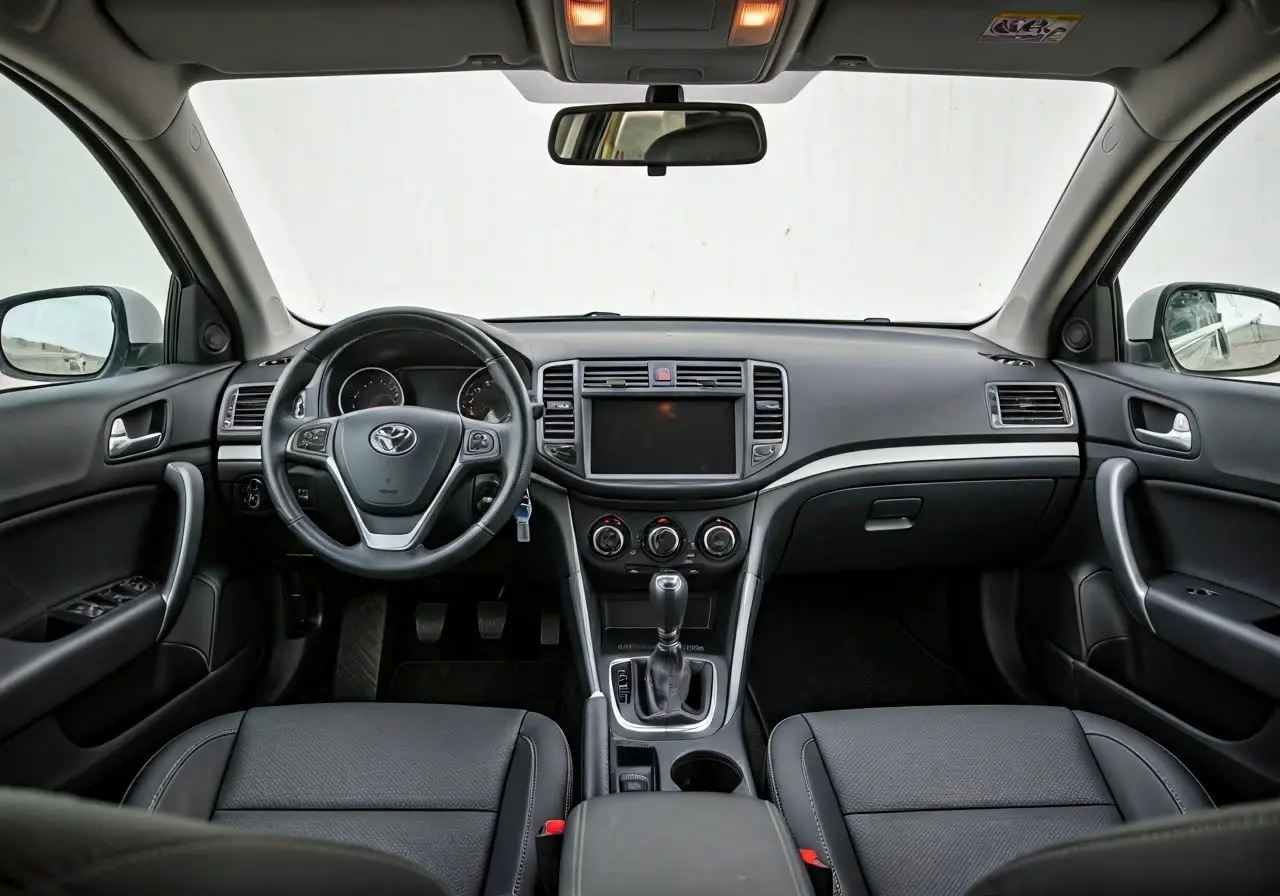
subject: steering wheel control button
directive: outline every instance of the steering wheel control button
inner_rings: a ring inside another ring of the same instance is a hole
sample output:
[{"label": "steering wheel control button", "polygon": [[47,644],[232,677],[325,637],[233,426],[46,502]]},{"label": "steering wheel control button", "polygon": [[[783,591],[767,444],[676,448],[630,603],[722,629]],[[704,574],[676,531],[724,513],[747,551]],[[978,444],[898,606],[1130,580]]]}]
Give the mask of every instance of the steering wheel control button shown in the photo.
[{"label": "steering wheel control button", "polygon": [[683,535],[672,520],[666,517],[661,517],[648,524],[642,543],[646,553],[653,559],[660,561],[666,561],[674,557],[680,552],[683,541]]},{"label": "steering wheel control button", "polygon": [[738,537],[736,529],[731,523],[725,520],[712,520],[704,526],[699,539],[699,544],[704,554],[713,559],[725,559],[734,553],[738,544]]},{"label": "steering wheel control button", "polygon": [[493,432],[485,430],[473,430],[468,433],[464,449],[465,454],[471,456],[482,456],[494,453],[497,447],[497,439]]},{"label": "steering wheel control button", "polygon": [[629,540],[625,525],[615,517],[605,517],[598,521],[592,529],[590,539],[592,548],[598,556],[608,559],[616,557],[623,553]]},{"label": "steering wheel control button", "polygon": [[328,449],[329,433],[329,426],[321,425],[307,428],[299,431],[296,441],[296,446],[299,450],[313,452],[319,454],[326,453]]}]

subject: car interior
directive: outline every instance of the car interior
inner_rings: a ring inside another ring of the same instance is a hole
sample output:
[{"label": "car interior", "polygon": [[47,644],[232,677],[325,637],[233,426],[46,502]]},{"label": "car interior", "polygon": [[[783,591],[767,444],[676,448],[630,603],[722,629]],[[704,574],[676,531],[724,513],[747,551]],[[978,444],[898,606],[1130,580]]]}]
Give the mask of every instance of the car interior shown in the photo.
[{"label": "car interior", "polygon": [[[164,315],[125,284],[57,282],[0,301],[0,556],[0,886],[17,893],[186,893],[653,894],[949,895],[1280,892],[1280,554],[1280,400],[1261,333],[1280,300],[1261,283],[1171,282],[1122,305],[1115,275],[1178,189],[1235,127],[1280,90],[1280,3],[1275,0],[1075,0],[1053,13],[1014,13],[982,0],[0,0],[0,74],[41,104],[93,154],[146,228],[172,273]],[[698,179],[697,167],[756,163],[770,151],[765,125],[751,105],[685,102],[694,85],[763,86],[792,73],[909,73],[1097,81],[1116,94],[1000,310],[969,326],[734,317],[658,317],[620,313],[490,319],[407,305],[369,307],[320,327],[289,312],[188,94],[202,81],[484,70],[542,73],[561,83],[645,87],[645,102],[546,109],[547,144],[511,147],[557,165],[642,168],[609,176]],[[64,359],[22,322],[53,306],[106,322],[103,348]]]}]

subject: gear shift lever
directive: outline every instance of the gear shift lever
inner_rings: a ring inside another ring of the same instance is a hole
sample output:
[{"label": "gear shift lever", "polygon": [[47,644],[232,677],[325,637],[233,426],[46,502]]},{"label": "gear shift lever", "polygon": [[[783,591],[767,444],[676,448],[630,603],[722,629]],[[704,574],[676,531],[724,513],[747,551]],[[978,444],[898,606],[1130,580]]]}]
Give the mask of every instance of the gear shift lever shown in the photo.
[{"label": "gear shift lever", "polygon": [[657,621],[659,645],[678,650],[680,646],[680,632],[687,608],[688,596],[688,585],[684,577],[676,573],[664,573],[653,574],[649,586],[649,601]]},{"label": "gear shift lever", "polygon": [[688,585],[684,577],[676,573],[661,572],[652,576],[649,586],[650,605],[657,616],[657,644],[645,667],[644,685],[647,704],[655,717],[667,719],[685,714],[683,708],[689,692],[692,674],[689,662],[683,655],[680,642],[680,630],[683,623],[688,601]]}]

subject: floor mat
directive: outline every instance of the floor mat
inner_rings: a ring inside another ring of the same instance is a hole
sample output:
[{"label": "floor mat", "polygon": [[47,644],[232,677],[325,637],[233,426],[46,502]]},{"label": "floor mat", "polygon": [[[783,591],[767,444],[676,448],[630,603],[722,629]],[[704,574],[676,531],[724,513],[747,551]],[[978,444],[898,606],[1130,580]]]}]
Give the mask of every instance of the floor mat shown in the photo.
[{"label": "floor mat", "polygon": [[911,573],[782,579],[766,584],[751,646],[749,680],[767,731],[787,716],[803,712],[882,706],[947,704],[990,701],[991,691],[963,671],[963,653],[953,641],[952,608],[946,576]]},{"label": "floor mat", "polygon": [[442,703],[511,708],[535,711],[554,719],[560,716],[564,666],[558,663],[525,661],[415,661],[400,664],[393,675],[388,697],[391,701]]}]

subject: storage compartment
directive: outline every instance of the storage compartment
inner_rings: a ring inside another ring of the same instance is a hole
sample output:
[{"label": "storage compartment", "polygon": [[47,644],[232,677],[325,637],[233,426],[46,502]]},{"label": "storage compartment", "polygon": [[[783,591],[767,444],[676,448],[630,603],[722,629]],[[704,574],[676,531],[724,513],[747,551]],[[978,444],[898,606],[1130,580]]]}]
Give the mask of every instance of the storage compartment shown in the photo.
[{"label": "storage compartment", "polygon": [[741,787],[745,777],[739,766],[725,755],[709,751],[698,751],[682,756],[673,763],[671,770],[671,781],[682,791],[732,794]]},{"label": "storage compartment", "polygon": [[1002,480],[938,482],[859,487],[830,492],[810,499],[801,505],[779,570],[794,573],[864,569],[928,568],[985,568],[1021,565],[1040,541],[1039,527],[1057,486],[1054,479]]},{"label": "storage compartment", "polygon": [[615,778],[613,785],[613,791],[626,793],[654,791],[660,789],[657,752],[653,746],[637,744],[633,745],[621,744],[616,747],[614,764]]}]

